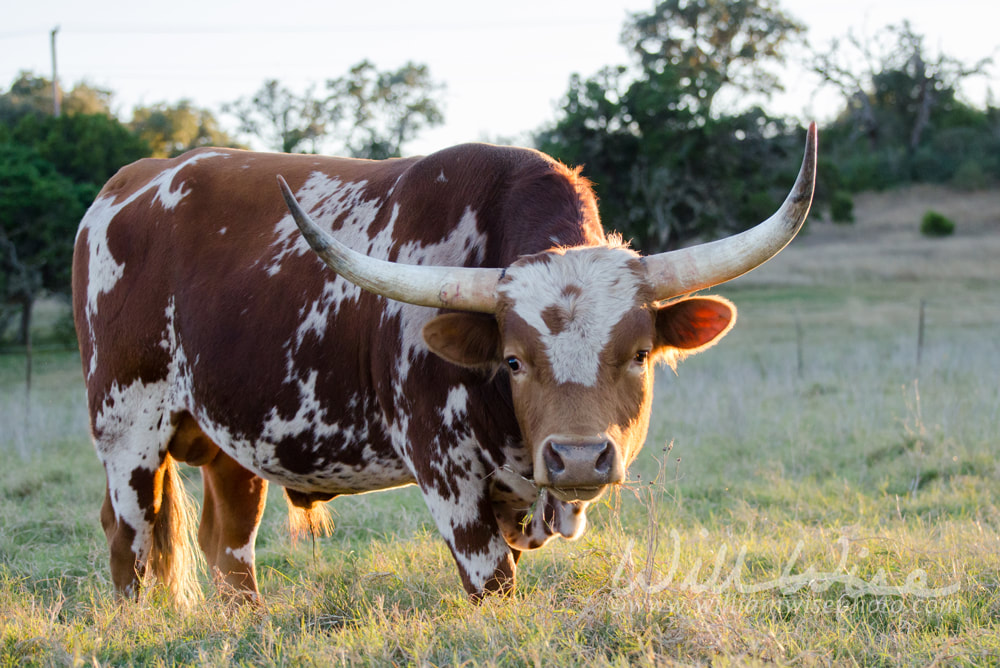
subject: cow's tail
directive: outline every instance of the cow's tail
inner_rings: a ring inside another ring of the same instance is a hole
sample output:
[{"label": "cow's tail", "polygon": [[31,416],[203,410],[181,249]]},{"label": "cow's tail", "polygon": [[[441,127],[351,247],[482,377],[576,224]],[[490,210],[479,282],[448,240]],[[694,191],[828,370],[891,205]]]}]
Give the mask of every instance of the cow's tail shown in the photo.
[{"label": "cow's tail", "polygon": [[176,461],[168,453],[163,464],[162,493],[160,505],[153,527],[153,544],[150,559],[152,573],[158,582],[166,587],[171,600],[180,608],[190,607],[200,599],[202,594],[197,575],[201,565],[200,552],[196,548],[194,530],[197,525],[194,507],[180,477]]}]

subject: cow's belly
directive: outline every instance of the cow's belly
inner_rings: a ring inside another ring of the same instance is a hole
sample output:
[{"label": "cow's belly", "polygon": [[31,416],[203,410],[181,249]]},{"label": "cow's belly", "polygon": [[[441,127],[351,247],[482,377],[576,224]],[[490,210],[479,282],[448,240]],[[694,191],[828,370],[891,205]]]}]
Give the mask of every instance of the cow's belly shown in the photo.
[{"label": "cow's belly", "polygon": [[345,428],[295,431],[278,438],[266,429],[252,436],[237,435],[223,425],[202,417],[199,422],[206,433],[219,447],[244,467],[273,483],[303,492],[318,492],[328,494],[353,494],[392,488],[416,482],[411,467],[382,435],[382,429],[372,431],[364,424]]},{"label": "cow's belly", "polygon": [[243,465],[270,481],[295,490],[305,492],[318,492],[330,494],[353,494],[387,489],[413,483],[415,479],[408,466],[398,457],[378,457],[370,446],[366,445],[362,450],[362,458],[358,462],[353,456],[344,460],[334,458],[320,457],[306,470],[290,470],[277,459],[262,453],[268,448],[257,448],[252,452],[239,452],[234,456],[242,463],[245,458],[249,462]]}]

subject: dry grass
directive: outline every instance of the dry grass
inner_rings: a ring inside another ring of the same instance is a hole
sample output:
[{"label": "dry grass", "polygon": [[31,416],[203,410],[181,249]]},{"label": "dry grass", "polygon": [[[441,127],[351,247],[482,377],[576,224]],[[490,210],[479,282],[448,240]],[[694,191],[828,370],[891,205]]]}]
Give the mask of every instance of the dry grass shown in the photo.
[{"label": "dry grass", "polygon": [[[914,229],[896,229],[887,203],[884,214],[843,229],[818,225],[774,262],[724,290],[741,308],[737,328],[720,346],[679,366],[678,376],[661,369],[650,439],[626,487],[592,512],[590,532],[578,543],[562,542],[522,558],[517,595],[472,607],[462,593],[453,563],[414,488],[333,501],[335,535],[316,544],[289,542],[281,496],[273,490],[258,541],[258,562],[266,607],[232,609],[212,594],[193,612],[175,612],[154,594],[139,605],[119,607],[110,596],[105,548],[97,517],[103,491],[102,475],[86,438],[77,358],[50,354],[40,364],[30,428],[24,431],[19,359],[0,357],[0,620],[0,665],[325,665],[340,664],[413,665],[762,665],[977,665],[1000,662],[1000,383],[1000,300],[996,288],[997,262],[976,262],[961,238],[925,242]],[[924,281],[892,258],[905,235],[905,243],[926,250],[935,272]],[[996,208],[970,246],[995,244]],[[926,302],[924,347],[916,364],[919,302]],[[875,200],[859,203],[859,212],[879,210]],[[925,206],[919,191],[912,209]]]}]

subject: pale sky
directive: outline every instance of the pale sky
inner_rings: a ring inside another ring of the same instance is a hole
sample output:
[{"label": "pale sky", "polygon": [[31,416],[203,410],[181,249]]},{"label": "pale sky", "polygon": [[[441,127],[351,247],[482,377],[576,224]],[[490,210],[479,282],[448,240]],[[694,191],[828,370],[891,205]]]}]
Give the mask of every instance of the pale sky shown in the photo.
[{"label": "pale sky", "polygon": [[[409,60],[428,64],[433,77],[447,86],[444,98],[445,126],[428,132],[405,148],[407,153],[424,153],[460,142],[485,139],[523,141],[526,134],[553,119],[572,72],[590,76],[604,66],[629,63],[628,53],[618,40],[627,13],[652,9],[654,0],[508,0],[503,3],[482,3],[471,0],[388,0],[307,2],[303,0],[218,2],[181,0],[165,3],[64,0],[5,0],[0,27],[0,88],[6,89],[21,69],[51,76],[49,31],[57,25],[59,78],[67,87],[81,80],[115,91],[116,112],[127,121],[134,106],[188,99],[219,114],[221,104],[253,93],[266,78],[276,78],[297,91],[345,73],[350,66],[367,57],[381,69],[397,68]],[[1000,5],[993,0],[907,1],[841,0],[835,3],[812,0],[781,0],[780,6],[809,27],[808,39],[820,47],[851,29],[869,35],[887,24],[909,19],[934,55],[939,49],[968,63],[993,55],[1000,61]],[[818,92],[818,80],[793,64],[783,79],[788,92],[770,103],[769,109],[801,120],[828,120],[838,99],[832,91]],[[990,78],[979,78],[964,95],[975,104],[984,104],[988,89],[1000,96],[1000,66],[993,67]],[[220,115],[225,125],[233,129],[232,120]]]}]

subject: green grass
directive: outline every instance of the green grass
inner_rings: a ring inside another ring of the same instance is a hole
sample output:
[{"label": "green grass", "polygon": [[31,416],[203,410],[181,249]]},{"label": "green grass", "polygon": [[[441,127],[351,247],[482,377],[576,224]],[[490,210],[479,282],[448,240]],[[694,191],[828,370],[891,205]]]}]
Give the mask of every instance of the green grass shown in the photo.
[{"label": "green grass", "polygon": [[[266,605],[261,609],[227,607],[205,583],[206,601],[194,610],[178,613],[153,593],[137,605],[117,606],[110,594],[104,540],[98,520],[104,478],[88,441],[78,358],[71,353],[45,353],[36,360],[30,417],[25,421],[22,358],[0,355],[0,620],[0,665],[293,665],[670,664],[977,665],[1000,662],[1000,336],[1000,298],[990,283],[934,284],[902,282],[845,286],[720,289],[741,309],[737,328],[718,347],[671,370],[660,369],[650,438],[625,487],[590,512],[590,531],[578,543],[561,542],[522,557],[516,595],[474,607],[466,601],[453,563],[415,489],[335,499],[331,504],[337,528],[332,538],[289,544],[280,490],[272,489],[258,543],[258,567]],[[919,301],[926,300],[924,348],[916,366]],[[198,472],[186,469],[191,491],[197,495]]]}]

